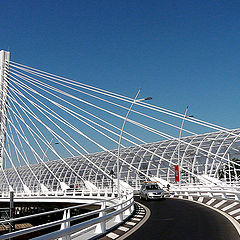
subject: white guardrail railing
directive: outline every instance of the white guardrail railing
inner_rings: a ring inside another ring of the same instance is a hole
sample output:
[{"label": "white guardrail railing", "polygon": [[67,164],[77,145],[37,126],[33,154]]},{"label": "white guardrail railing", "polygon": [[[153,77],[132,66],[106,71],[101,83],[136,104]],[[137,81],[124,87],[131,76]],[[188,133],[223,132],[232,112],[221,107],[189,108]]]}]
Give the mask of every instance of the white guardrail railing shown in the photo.
[{"label": "white guardrail railing", "polygon": [[229,200],[235,200],[240,201],[240,189],[239,187],[219,186],[205,186],[201,185],[199,186],[180,186],[182,187],[176,186],[172,187],[171,190],[174,194],[175,195],[190,196],[198,196],[211,197],[224,199]]},{"label": "white guardrail railing", "polygon": [[[93,190],[85,189],[80,190],[82,189],[77,190],[73,189],[68,189],[64,191],[53,191],[41,192],[43,191],[33,192],[34,191],[28,192],[14,190],[14,195],[16,198],[35,197],[45,197],[64,196],[83,197],[108,197],[112,197],[117,196],[117,192],[116,190],[112,191],[112,189],[106,188],[102,189],[91,189]],[[9,198],[9,192],[0,192],[0,199],[3,198]],[[128,190],[125,190],[123,193],[129,192]]]},{"label": "white guardrail railing", "polygon": [[[5,226],[10,224],[13,225],[18,222],[25,222],[31,219],[41,217],[41,218],[49,216],[53,216],[57,214],[62,214],[62,219],[50,222],[46,221],[46,223],[6,234],[0,236],[0,239],[9,239],[30,234],[58,226],[59,230],[40,236],[30,239],[60,239],[64,240],[71,239],[88,239],[102,234],[114,226],[122,222],[134,212],[134,200],[132,191],[126,191],[120,198],[116,197],[114,193],[105,190],[103,191],[88,191],[57,193],[48,193],[43,195],[46,197],[53,196],[68,196],[70,201],[70,197],[79,198],[86,197],[95,199],[99,197],[100,200],[96,200],[93,202],[56,210],[27,216],[0,221],[0,225]],[[95,210],[74,216],[70,216],[70,211],[74,209],[88,208],[93,205],[100,205],[100,209]],[[32,198],[37,195],[35,194],[16,193],[15,198],[25,197]],[[7,194],[2,194],[2,198],[5,198]]]}]

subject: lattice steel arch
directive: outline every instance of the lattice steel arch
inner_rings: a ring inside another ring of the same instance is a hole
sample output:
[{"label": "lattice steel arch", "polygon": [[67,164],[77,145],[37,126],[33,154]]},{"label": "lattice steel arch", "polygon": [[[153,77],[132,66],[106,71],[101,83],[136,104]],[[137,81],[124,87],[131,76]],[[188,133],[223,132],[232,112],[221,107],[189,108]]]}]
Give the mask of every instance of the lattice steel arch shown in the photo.
[{"label": "lattice steel arch", "polygon": [[[240,145],[240,128],[227,131],[222,131],[191,136],[182,138],[182,142],[180,148],[181,159],[180,166],[188,171],[181,171],[181,182],[186,184],[195,182],[199,182],[198,176],[205,174],[210,177],[219,178],[219,169],[223,168],[228,163],[224,158],[228,153],[234,158],[240,159],[240,152],[237,147]],[[135,188],[139,188],[140,181],[146,180],[146,175],[150,177],[158,177],[174,184],[174,165],[177,164],[178,157],[176,153],[177,152],[178,140],[166,140],[158,142],[145,144],[138,146],[134,146],[126,148],[122,148],[119,156],[132,166],[136,167],[139,171],[134,170],[124,162],[121,163],[120,174],[122,180],[128,183]],[[64,159],[78,174],[98,187],[109,187],[111,184],[111,180],[105,176],[102,172],[95,168],[91,163],[81,156]],[[56,175],[59,179],[67,184],[71,188],[79,188],[83,185],[82,180],[72,173],[70,169],[59,160],[45,162],[48,166]],[[116,157],[109,153],[104,151],[87,155],[87,157],[100,166],[102,170],[108,174],[113,170],[116,174]],[[33,170],[43,184],[50,190],[56,190],[60,189],[59,183],[42,164],[38,164],[31,165]],[[31,191],[39,191],[38,183],[28,167],[18,167],[17,170],[22,178],[24,183],[28,186]],[[18,191],[23,191],[24,189],[17,175],[13,169],[6,169],[5,172],[11,186]],[[1,191],[8,191],[8,186],[2,171],[0,174],[0,185]],[[111,150],[112,153],[116,153],[117,150]]]}]

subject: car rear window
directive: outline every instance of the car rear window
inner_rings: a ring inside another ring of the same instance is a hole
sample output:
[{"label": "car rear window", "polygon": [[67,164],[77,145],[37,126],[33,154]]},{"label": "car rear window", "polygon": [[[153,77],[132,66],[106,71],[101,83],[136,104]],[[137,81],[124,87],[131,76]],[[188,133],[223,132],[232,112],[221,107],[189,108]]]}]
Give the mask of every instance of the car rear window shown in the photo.
[{"label": "car rear window", "polygon": [[148,190],[158,190],[159,188],[159,186],[157,185],[147,185],[146,188]]}]

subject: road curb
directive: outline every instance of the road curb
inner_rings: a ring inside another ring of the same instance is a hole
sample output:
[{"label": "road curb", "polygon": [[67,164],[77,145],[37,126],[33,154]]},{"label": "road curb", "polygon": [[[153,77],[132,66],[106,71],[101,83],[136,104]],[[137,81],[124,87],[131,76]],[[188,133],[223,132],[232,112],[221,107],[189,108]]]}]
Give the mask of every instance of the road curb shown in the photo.
[{"label": "road curb", "polygon": [[107,232],[103,237],[99,238],[99,240],[111,240],[113,239],[122,240],[128,237],[129,236],[144,224],[148,219],[150,215],[150,210],[145,206],[138,202],[135,202],[135,209],[133,215],[128,218],[125,222],[119,225],[111,231]]}]

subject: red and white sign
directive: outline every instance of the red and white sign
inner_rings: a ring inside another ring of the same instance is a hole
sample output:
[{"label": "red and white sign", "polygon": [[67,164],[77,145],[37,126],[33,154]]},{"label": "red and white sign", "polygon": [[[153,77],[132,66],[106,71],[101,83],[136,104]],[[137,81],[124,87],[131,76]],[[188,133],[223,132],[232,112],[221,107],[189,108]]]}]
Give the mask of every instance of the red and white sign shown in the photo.
[{"label": "red and white sign", "polygon": [[175,165],[175,182],[179,182],[179,166],[177,165]]}]

